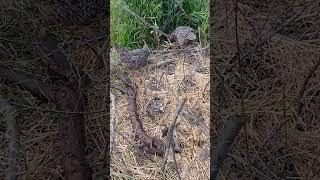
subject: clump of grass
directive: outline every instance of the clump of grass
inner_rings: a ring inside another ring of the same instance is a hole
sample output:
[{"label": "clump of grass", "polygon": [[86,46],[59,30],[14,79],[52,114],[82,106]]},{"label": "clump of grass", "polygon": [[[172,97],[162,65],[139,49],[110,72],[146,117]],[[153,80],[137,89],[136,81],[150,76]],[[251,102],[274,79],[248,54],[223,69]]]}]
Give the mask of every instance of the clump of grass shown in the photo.
[{"label": "clump of grass", "polygon": [[123,46],[132,48],[142,46],[144,41],[145,41],[152,46],[156,45],[159,38],[159,34],[156,34],[153,29],[147,26],[140,20],[132,16],[122,8],[126,6],[131,10],[150,24],[166,33],[170,33],[178,26],[189,26],[195,29],[198,34],[201,44],[208,44],[209,11],[209,0],[183,0],[179,6],[174,0],[139,0],[135,1],[123,0],[111,0],[111,45],[119,44]]}]

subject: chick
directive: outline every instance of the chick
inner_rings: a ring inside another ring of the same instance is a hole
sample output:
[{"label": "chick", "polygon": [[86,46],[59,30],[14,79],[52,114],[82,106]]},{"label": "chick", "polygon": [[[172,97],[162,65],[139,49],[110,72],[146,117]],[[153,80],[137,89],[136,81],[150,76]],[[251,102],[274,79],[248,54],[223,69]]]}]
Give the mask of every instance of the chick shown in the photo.
[{"label": "chick", "polygon": [[149,49],[146,44],[145,44],[143,48],[130,51],[124,48],[118,47],[116,48],[119,55],[120,61],[121,63],[130,69],[136,70],[141,68],[142,66],[146,65],[149,61],[150,50]]},{"label": "chick", "polygon": [[185,46],[192,42],[194,42],[196,39],[196,35],[191,27],[187,26],[179,26],[170,34],[169,39],[171,41],[178,42],[176,43],[180,46]]}]

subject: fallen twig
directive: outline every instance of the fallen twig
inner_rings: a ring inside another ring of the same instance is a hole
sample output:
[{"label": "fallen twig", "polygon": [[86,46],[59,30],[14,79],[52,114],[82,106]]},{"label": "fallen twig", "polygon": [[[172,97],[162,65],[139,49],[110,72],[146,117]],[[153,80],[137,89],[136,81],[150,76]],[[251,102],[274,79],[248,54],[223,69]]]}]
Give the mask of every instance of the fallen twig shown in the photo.
[{"label": "fallen twig", "polygon": [[159,156],[163,156],[164,155],[165,147],[164,143],[158,139],[148,136],[143,128],[143,125],[139,116],[137,109],[137,100],[136,96],[137,96],[136,90],[134,85],[130,78],[126,76],[126,77],[122,78],[123,83],[124,82],[125,86],[123,89],[122,87],[117,85],[111,84],[111,87],[121,91],[127,95],[127,98],[129,103],[129,107],[128,109],[131,122],[135,136],[136,139],[140,141],[141,145],[141,147],[146,153],[151,154],[155,154]]},{"label": "fallen twig", "polygon": [[111,106],[111,110],[110,115],[111,113],[110,130],[110,157],[112,157],[112,154],[115,141],[116,121],[116,117],[115,119],[116,113],[115,96],[111,93],[110,92]]},{"label": "fallen twig", "polygon": [[301,100],[306,89],[308,83],[311,78],[320,65],[320,57],[317,62],[310,70],[306,78],[303,83],[296,99],[296,105],[297,103],[296,110],[296,111],[298,115],[298,117],[301,113],[303,105],[302,100]]},{"label": "fallen twig", "polygon": [[[174,143],[173,149],[175,153],[181,153],[182,149],[181,151],[181,142],[180,144],[178,135],[177,131],[177,128],[180,124],[181,123],[176,123],[174,128],[173,129],[173,145]],[[168,132],[170,127],[167,127],[163,129],[162,132],[162,137],[164,137],[168,135]]]},{"label": "fallen twig", "polygon": [[149,67],[150,72],[151,71],[157,68],[165,66],[174,62],[174,60],[173,59],[169,59],[169,60],[158,62],[155,64]]},{"label": "fallen twig", "polygon": [[3,116],[7,124],[7,133],[6,133],[8,141],[8,166],[6,174],[6,179],[9,180],[16,180],[18,176],[17,173],[17,169],[19,150],[19,144],[20,136],[17,125],[17,122],[15,118],[15,113],[7,101],[0,96],[0,112]]},{"label": "fallen twig", "polygon": [[164,160],[161,168],[163,172],[165,166],[167,162],[169,152],[170,148],[170,147],[174,147],[172,143],[173,137],[173,131],[176,123],[181,111],[182,111],[184,105],[186,101],[186,98],[183,98],[180,102],[177,109],[175,115],[174,113],[174,118],[172,123],[171,124],[169,128],[168,133],[166,140],[166,148]]},{"label": "fallen twig", "polygon": [[217,145],[214,154],[212,166],[212,170],[210,170],[210,176],[212,179],[216,179],[218,175],[219,171],[219,170],[222,166],[224,160],[227,158],[228,154],[231,150],[232,145],[235,139],[238,135],[244,123],[242,121],[243,117],[239,115],[234,115],[229,117],[224,128],[223,133],[220,137],[219,143]]},{"label": "fallen twig", "polygon": [[176,127],[176,128],[173,129],[173,146],[174,144],[173,149],[173,151],[176,153],[181,153],[182,151],[181,147],[181,143],[180,143]]},{"label": "fallen twig", "polygon": [[[175,152],[173,152],[173,161],[174,159],[175,170],[177,174],[178,179],[181,180],[181,178],[178,165],[176,159]],[[174,146],[172,146],[172,150],[174,151]]]},{"label": "fallen twig", "polygon": [[175,49],[171,49],[167,50],[169,49],[161,50],[157,50],[151,52],[153,53],[158,53],[173,52],[190,52],[194,51],[194,52],[206,50],[210,48],[210,45],[206,46],[202,48],[196,47],[191,48]]},{"label": "fallen twig", "polygon": [[20,72],[16,72],[11,70],[4,66],[1,66],[0,64],[0,80],[3,80],[10,83],[17,83],[23,87],[25,89],[35,96],[42,98],[49,99],[54,99],[55,95],[55,91],[52,87],[47,85],[42,82],[31,78],[26,75],[23,74],[25,73]]}]

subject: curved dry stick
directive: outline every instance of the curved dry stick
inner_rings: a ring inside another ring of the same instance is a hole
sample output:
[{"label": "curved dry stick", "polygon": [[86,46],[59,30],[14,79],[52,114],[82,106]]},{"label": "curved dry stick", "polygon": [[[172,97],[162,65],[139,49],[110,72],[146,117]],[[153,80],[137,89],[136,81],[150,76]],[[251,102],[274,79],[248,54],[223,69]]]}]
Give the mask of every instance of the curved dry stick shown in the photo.
[{"label": "curved dry stick", "polygon": [[318,61],[312,68],[309,72],[308,75],[304,81],[298,95],[296,99],[296,105],[297,103],[296,111],[299,117],[299,114],[300,116],[302,110],[303,104],[301,100],[306,89],[308,83],[311,78],[320,65],[320,59],[318,59]]},{"label": "curved dry stick", "polygon": [[136,101],[137,97],[137,93],[132,81],[127,77],[126,77],[121,80],[126,84],[125,88],[123,88],[114,84],[111,84],[111,88],[112,87],[126,94],[127,94],[127,98],[129,103],[129,109],[128,107],[130,119],[136,139],[140,141],[141,147],[146,153],[151,154],[155,154],[162,157],[164,155],[165,151],[165,144],[160,140],[153,137],[148,136],[143,128],[143,125],[138,113],[137,108],[137,103]]},{"label": "curved dry stick", "polygon": [[33,95],[41,98],[50,99],[55,99],[55,91],[52,87],[47,85],[40,81],[35,80],[29,77],[23,73],[21,72],[17,72],[13,71],[8,68],[4,66],[0,65],[0,80],[3,80],[10,83],[17,83],[32,94]]}]

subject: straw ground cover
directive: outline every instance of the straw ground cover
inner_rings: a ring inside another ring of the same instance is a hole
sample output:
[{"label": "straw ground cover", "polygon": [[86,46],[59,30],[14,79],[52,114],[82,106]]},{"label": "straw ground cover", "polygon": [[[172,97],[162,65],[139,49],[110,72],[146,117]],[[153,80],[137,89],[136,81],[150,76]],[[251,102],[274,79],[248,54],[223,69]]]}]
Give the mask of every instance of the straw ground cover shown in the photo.
[{"label": "straw ground cover", "polygon": [[[106,20],[98,17],[91,20],[94,22],[84,27],[74,25],[69,26],[58,23],[51,24],[47,18],[42,15],[31,1],[3,1],[3,7],[0,11],[1,15],[1,58],[3,58],[2,65],[12,68],[14,70],[22,70],[37,80],[47,81],[46,65],[42,63],[41,58],[35,51],[32,44],[40,29],[44,27],[51,33],[55,35],[61,43],[60,45],[65,51],[66,56],[86,74],[89,81],[82,82],[82,91],[87,96],[88,100],[84,114],[86,118],[86,142],[88,155],[87,158],[94,177],[102,177],[105,172],[107,150],[106,152],[109,114],[104,111],[108,106],[105,102],[109,95],[107,92],[107,77],[110,75],[103,69],[96,69],[96,63],[97,57],[83,38],[84,37],[92,37],[95,33],[104,31]],[[64,175],[62,166],[63,158],[63,153],[58,130],[61,117],[61,112],[56,111],[54,105],[47,102],[43,102],[33,96],[28,92],[21,89],[15,84],[8,85],[1,82],[1,93],[2,97],[9,101],[15,111],[15,117],[18,122],[18,129],[21,134],[19,144],[20,144],[17,170],[19,179],[62,179]],[[8,165],[8,153],[7,155],[8,144],[6,136],[6,124],[5,119],[1,118],[1,146],[0,155],[1,159],[0,176],[4,178]],[[206,126],[208,126],[208,106],[203,113],[205,118]],[[208,97],[209,85],[206,85],[206,90],[205,95],[207,106],[209,101]],[[208,138],[204,138],[202,134],[201,146],[208,142]],[[185,177],[188,171],[182,171],[181,176]],[[201,82],[199,88],[204,88],[203,81],[196,80]],[[94,42],[92,46],[95,48],[99,44]],[[197,97],[201,97],[202,92],[198,92]],[[203,177],[207,177],[207,174],[199,174]],[[176,177],[175,175],[168,173],[169,176]],[[196,138],[194,143],[197,144]],[[207,163],[204,167],[208,167]],[[199,165],[199,169],[203,168]],[[155,172],[159,172],[158,168]],[[191,66],[186,65],[186,68]],[[209,76],[206,76],[207,81]],[[194,157],[190,155],[189,158]],[[209,171],[202,171],[206,173]]]},{"label": "straw ground cover", "polygon": [[[213,83],[211,87],[215,112],[214,125],[215,133],[219,134],[228,116],[244,111],[248,116],[246,123],[235,143],[233,151],[225,162],[220,175],[222,179],[307,179],[319,179],[320,175],[319,143],[320,138],[319,133],[319,82],[320,69],[318,68],[320,59],[319,52],[319,1],[297,1],[290,3],[275,1],[238,1],[238,20],[235,19],[234,1],[217,1],[215,15],[213,19],[213,50],[211,54],[214,66]],[[240,78],[244,79],[243,107],[241,103],[241,87]],[[240,73],[236,54],[239,50],[241,59],[240,64],[242,68]],[[238,31],[238,39],[234,35]],[[240,44],[237,48],[237,39]]]},{"label": "straw ground cover", "polygon": [[[93,84],[88,83],[81,89],[88,98],[86,106],[86,140],[89,164],[94,175],[104,169],[107,162],[105,158],[106,153],[108,125],[108,114],[102,110],[108,107],[102,100],[110,95],[106,92],[106,83],[103,78],[108,76],[103,69],[97,74],[101,76],[96,80],[95,72],[93,68],[97,58],[95,54],[81,38],[91,36],[98,32],[102,32],[107,19],[99,18],[91,19],[93,23],[84,27],[74,25],[69,26],[58,23],[50,23],[47,18],[40,13],[33,1],[1,1],[0,43],[1,65],[24,72],[33,78],[42,81],[47,82],[47,77],[46,66],[41,59],[45,57],[39,56],[34,49],[33,43],[41,28],[46,28],[46,30],[55,35],[61,43],[59,44],[65,51],[66,56],[92,79]],[[6,84],[1,81],[0,90],[2,98],[8,101],[14,111],[14,115],[18,123],[18,131],[20,135],[18,153],[17,172],[18,179],[63,179],[63,149],[59,135],[59,123],[62,113],[55,110],[54,104],[43,102],[15,84]],[[6,123],[5,114],[1,114],[0,131],[0,178],[5,177],[9,161],[8,156],[8,143],[6,134],[7,130]],[[87,113],[96,110],[100,111],[100,113]],[[94,42],[93,47],[98,46]],[[94,84],[97,80],[100,84]]]},{"label": "straw ground cover", "polygon": [[[163,128],[170,126],[178,104],[181,97],[187,97],[187,102],[178,120],[179,124],[177,131],[183,147],[181,154],[177,155],[178,170],[182,179],[209,179],[209,173],[209,92],[210,88],[209,81],[209,56],[205,52],[209,49],[200,47],[208,44],[209,2],[205,0],[193,1],[194,0],[176,1],[169,0],[163,1],[156,0],[148,1],[141,0],[137,1],[111,0],[111,46],[118,44],[133,49],[142,47],[144,40],[151,47],[161,48],[154,50],[150,59],[152,63],[140,70],[141,76],[131,74],[138,90],[137,96],[138,112],[148,136],[161,137]],[[115,114],[116,126],[113,134],[115,135],[114,148],[112,155],[112,169],[111,174],[113,179],[176,179],[178,176],[174,167],[172,157],[169,158],[169,162],[164,171],[161,171],[162,159],[158,157],[148,157],[139,149],[133,140],[132,126],[129,118],[127,98],[117,91],[113,91],[115,97]],[[163,39],[163,35],[171,33],[178,26],[192,26],[197,34],[200,46],[184,52],[173,50],[167,51],[161,47],[159,41]],[[118,81],[124,69],[119,66],[116,53],[111,52],[111,77],[112,81]],[[173,61],[165,66],[152,68],[156,64],[167,61]],[[155,107],[154,100],[158,102],[159,107]],[[153,114],[157,110],[162,112]],[[157,33],[156,29],[162,31]]]},{"label": "straw ground cover", "polygon": [[[203,48],[196,48],[195,50],[187,52],[179,52],[175,51],[167,52],[159,52],[154,54],[150,57],[152,64],[142,69],[143,75],[138,77],[133,77],[134,81],[137,85],[138,95],[137,103],[139,108],[138,112],[142,121],[147,134],[157,137],[162,137],[162,130],[170,125],[180,100],[182,96],[188,99],[183,109],[182,113],[178,119],[179,125],[177,129],[179,140],[183,147],[181,154],[177,154],[176,158],[180,174],[182,179],[209,179],[209,128],[210,104],[209,92],[210,88],[209,79],[209,56],[205,54]],[[145,155],[137,146],[133,140],[134,138],[127,108],[128,104],[127,99],[120,95],[116,97],[116,128],[114,150],[111,164],[112,168],[111,172],[113,179],[129,178],[136,179],[176,179],[177,177],[173,162],[172,155],[170,154],[168,163],[163,173],[161,170],[162,158]],[[154,119],[147,113],[148,105],[156,97],[160,99],[163,107],[163,113],[154,114]],[[172,63],[155,69],[150,67],[157,63],[172,60]],[[165,137],[160,139],[165,141]]]}]

